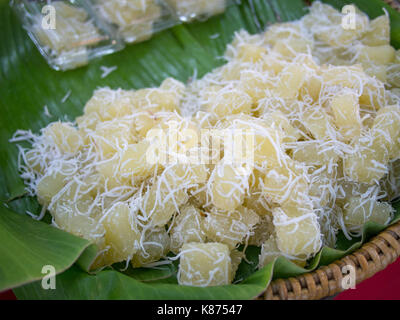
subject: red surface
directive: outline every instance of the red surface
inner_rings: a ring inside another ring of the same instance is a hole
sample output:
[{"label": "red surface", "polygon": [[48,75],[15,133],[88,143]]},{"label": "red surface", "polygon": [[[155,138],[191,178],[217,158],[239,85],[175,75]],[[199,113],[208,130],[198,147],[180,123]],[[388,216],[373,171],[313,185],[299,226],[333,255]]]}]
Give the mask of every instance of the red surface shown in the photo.
[{"label": "red surface", "polygon": [[[400,300],[400,258],[395,263],[389,266],[383,271],[380,272],[373,277],[357,285],[356,289],[351,289],[344,292],[337,296],[334,300]],[[4,293],[0,293],[0,300],[15,300],[15,296],[10,290]]]},{"label": "red surface", "polygon": [[14,294],[13,295],[12,291],[5,291],[7,292],[0,293],[0,300],[16,300],[16,298]]},{"label": "red surface", "polygon": [[400,300],[400,258],[396,262],[388,266],[385,270],[378,273],[371,278],[360,283],[354,290],[350,289],[342,293],[335,298],[335,300]]}]

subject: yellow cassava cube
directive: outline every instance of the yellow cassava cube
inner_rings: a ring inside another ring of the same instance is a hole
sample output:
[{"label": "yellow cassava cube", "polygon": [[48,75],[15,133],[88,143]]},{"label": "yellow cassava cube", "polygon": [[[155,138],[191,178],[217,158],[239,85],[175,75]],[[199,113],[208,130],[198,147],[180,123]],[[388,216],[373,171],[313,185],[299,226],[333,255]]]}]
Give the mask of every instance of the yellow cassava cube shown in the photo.
[{"label": "yellow cassava cube", "polygon": [[62,190],[53,206],[49,210],[54,219],[54,224],[58,227],[77,236],[82,237],[97,244],[102,244],[102,241],[105,230],[100,220],[101,211],[97,208],[92,206],[94,200],[86,191],[80,192],[80,186],[74,181],[72,181]]},{"label": "yellow cassava cube", "polygon": [[242,60],[240,61],[254,63],[262,59],[264,55],[266,55],[268,51],[265,47],[259,45],[253,44],[244,44],[246,45],[239,46],[237,51],[237,59]]},{"label": "yellow cassava cube", "polygon": [[145,234],[137,252],[133,256],[131,263],[135,268],[144,266],[151,263],[156,262],[167,255],[170,249],[170,238],[167,232],[164,227],[160,228],[152,228],[148,230],[142,230]]},{"label": "yellow cassava cube", "polygon": [[371,46],[375,46],[386,45],[390,43],[390,21],[388,15],[383,15],[378,17],[371,21],[367,32],[363,35],[362,42],[366,45]]},{"label": "yellow cassava cube", "polygon": [[[32,21],[38,21],[32,27],[33,31],[40,42],[41,46],[45,46],[52,50],[52,54],[56,54],[58,59],[64,55],[72,55],[76,54],[78,44],[82,44],[95,41],[100,36],[96,27],[91,21],[87,19],[87,12],[82,8],[81,8],[61,2],[55,2],[54,7],[55,19],[57,19],[57,28],[42,28],[39,11],[39,16],[32,17]],[[86,48],[81,48],[81,52],[86,50]],[[73,64],[78,61],[72,61],[69,63]]]},{"label": "yellow cassava cube", "polygon": [[217,121],[217,117],[208,112],[202,111],[197,111],[194,116],[194,120],[198,127],[198,128],[203,129],[212,129],[216,123]]},{"label": "yellow cassava cube", "polygon": [[[104,240],[103,236],[104,234],[104,229],[102,225],[99,221],[99,216],[93,216],[79,214],[75,212],[65,212],[66,205],[64,202],[63,207],[63,212],[58,208],[56,213],[54,215],[54,222],[57,227],[76,236],[81,237],[87,240],[91,241],[96,244],[103,250]],[[74,206],[89,206],[90,204],[83,201],[79,201],[74,204],[69,203],[71,209]]]},{"label": "yellow cassava cube", "polygon": [[[360,140],[357,146],[356,158],[360,158],[360,154],[364,154],[362,158],[366,161],[369,161],[377,168],[383,169],[385,173],[386,171],[385,167],[389,159],[394,159],[398,153],[397,146],[400,133],[400,109],[397,105],[385,107],[379,110],[373,122],[372,128],[369,133],[364,135]],[[380,178],[383,170],[379,170]],[[378,171],[376,169],[371,171]]]},{"label": "yellow cassava cube", "polygon": [[103,225],[105,230],[105,235],[106,245],[110,247],[106,254],[108,264],[119,262],[133,257],[139,248],[140,234],[137,224],[136,217],[137,212],[132,212],[131,208],[125,203],[117,203],[107,212],[106,217],[103,221]]},{"label": "yellow cassava cube", "polygon": [[278,82],[277,87],[275,91],[277,95],[285,99],[294,99],[298,97],[300,89],[301,89],[306,79],[306,71],[305,67],[299,64],[290,64],[280,73]]},{"label": "yellow cassava cube", "polygon": [[207,216],[204,220],[204,231],[208,239],[214,241],[224,243],[232,250],[239,244],[243,242],[246,238],[250,236],[255,225],[259,222],[260,218],[255,212],[244,207],[240,207],[233,211],[223,211],[212,208],[207,214]]},{"label": "yellow cassava cube", "polygon": [[109,190],[113,189],[122,185],[124,186],[132,184],[132,177],[125,177],[121,175],[119,171],[120,167],[120,158],[119,154],[115,154],[114,156],[108,159],[104,160],[100,162],[96,165],[96,171],[103,180],[104,184]]},{"label": "yellow cassava cube", "polygon": [[50,138],[59,150],[64,153],[74,154],[82,147],[83,143],[82,137],[80,135],[77,129],[71,125],[66,123],[56,122],[49,125],[44,131],[44,135]]},{"label": "yellow cassava cube", "polygon": [[287,160],[281,167],[277,166],[268,170],[265,175],[262,192],[265,197],[278,204],[302,202],[307,193],[309,188],[305,174],[299,170],[294,162]]},{"label": "yellow cassava cube", "polygon": [[376,46],[372,47],[368,46],[362,46],[360,49],[358,57],[358,61],[361,62],[370,62],[374,63],[378,65],[385,65],[391,63],[393,63],[395,59],[395,49],[389,45],[383,45],[379,46]]},{"label": "yellow cassava cube", "polygon": [[371,77],[376,79],[384,83],[387,82],[388,78],[388,66],[386,65],[377,65],[372,62],[362,62],[362,64],[366,74]]},{"label": "yellow cassava cube", "polygon": [[299,139],[301,135],[299,130],[293,127],[289,120],[281,111],[277,110],[270,113],[265,114],[262,116],[266,121],[266,122],[274,128],[278,130],[278,132],[283,132],[284,134],[282,140],[282,142],[286,143],[291,142],[295,142]]},{"label": "yellow cassava cube", "polygon": [[161,89],[173,94],[177,100],[178,104],[178,106],[180,102],[185,93],[186,89],[186,88],[185,84],[173,78],[167,78],[161,83],[160,88]]},{"label": "yellow cassava cube", "polygon": [[267,90],[273,89],[273,83],[264,75],[260,72],[251,70],[244,70],[240,76],[240,82],[239,86],[252,98],[253,104],[256,106],[261,99],[265,98],[267,94]]},{"label": "yellow cassava cube", "polygon": [[166,168],[153,185],[145,193],[142,203],[142,214],[148,219],[150,224],[156,226],[162,226],[168,223],[175,213],[179,211],[179,207],[188,201],[188,189],[196,190],[197,185],[203,184],[207,179],[208,175],[207,168],[203,165],[192,165],[176,164]]},{"label": "yellow cassava cube", "polygon": [[379,132],[370,132],[361,137],[356,143],[352,153],[345,155],[343,161],[345,174],[350,180],[361,183],[373,184],[380,180],[387,172],[387,163],[389,159],[389,151],[384,142],[386,138]]},{"label": "yellow cassava cube", "polygon": [[168,78],[164,80],[160,86],[160,89],[172,92],[173,93],[180,99],[180,97],[182,97],[185,91],[186,87],[183,83],[173,78]]},{"label": "yellow cassava cube", "polygon": [[261,190],[261,187],[259,190],[255,191],[251,191],[250,196],[246,196],[243,205],[245,207],[252,210],[258,215],[262,218],[262,217],[266,216],[270,216],[272,215],[271,210],[271,203],[269,199],[262,194],[260,194]]},{"label": "yellow cassava cube", "polygon": [[299,259],[283,254],[280,250],[277,245],[277,241],[275,236],[271,236],[270,238],[263,243],[262,243],[260,255],[259,256],[259,260],[258,269],[260,269],[266,266],[272,262],[277,258],[281,256],[285,256],[285,258],[293,262],[298,265],[298,266],[303,267],[306,265],[306,261],[303,259]]},{"label": "yellow cassava cube", "polygon": [[[150,225],[157,226],[165,226],[175,213],[179,211],[179,207],[187,202],[189,198],[187,194],[187,190],[191,182],[186,182],[182,179],[180,185],[175,185],[169,177],[170,175],[167,168],[160,177],[156,181],[146,192],[142,200],[142,205],[141,209],[143,214],[149,222]],[[171,169],[171,177],[175,176],[174,169]]]},{"label": "yellow cassava cube", "polygon": [[133,106],[133,91],[128,91],[120,89],[116,90],[112,90],[108,88],[102,88],[95,91],[92,97],[86,104],[84,110],[85,115],[95,115],[99,117],[99,119],[103,121],[125,116],[131,114],[133,111],[134,104]]},{"label": "yellow cassava cube", "polygon": [[183,189],[171,190],[163,183],[159,179],[159,181],[149,188],[146,192],[143,198],[142,203],[142,213],[152,226],[163,226],[168,223],[168,222],[179,209],[179,205],[180,206],[184,204],[188,201],[188,196],[186,190]]},{"label": "yellow cassava cube", "polygon": [[243,203],[245,194],[248,189],[248,174],[240,174],[239,169],[232,165],[221,163],[214,168],[209,181],[210,186],[208,192],[212,202],[217,208],[228,211],[233,210]]},{"label": "yellow cassava cube", "polygon": [[272,76],[278,76],[286,66],[287,65],[285,61],[281,59],[275,54],[269,53],[271,54],[266,55],[262,61],[262,70]]},{"label": "yellow cassava cube", "polygon": [[292,151],[292,159],[296,161],[301,162],[307,165],[320,166],[327,165],[331,163],[335,164],[338,160],[338,155],[335,151],[335,145],[330,142],[321,142],[313,140],[311,141],[304,141],[298,142],[296,146]]},{"label": "yellow cassava cube", "polygon": [[378,134],[383,134],[384,140],[382,141],[389,151],[389,158],[393,160],[398,152],[397,148],[400,135],[400,107],[397,105],[385,107],[379,110],[374,120],[373,126],[371,132]]},{"label": "yellow cassava cube", "polygon": [[145,138],[147,134],[156,124],[156,117],[152,112],[148,111],[138,111],[140,112],[135,112],[134,115],[133,121],[136,134],[137,135],[139,139],[141,139]]},{"label": "yellow cassava cube", "polygon": [[36,191],[38,198],[39,202],[43,205],[49,205],[55,195],[60,192],[63,187],[70,181],[78,169],[72,164],[65,163],[60,166],[56,166],[52,168],[49,168],[47,173],[41,177],[36,186]]},{"label": "yellow cassava cube", "polygon": [[[247,151],[243,152],[243,156],[246,155],[245,160],[254,161],[254,163],[260,166],[266,164],[269,168],[279,164],[284,155],[282,148],[282,139],[284,135],[283,133],[278,131],[278,128],[273,128],[267,120],[241,115],[243,116],[229,118],[227,119],[229,124],[227,128],[229,133],[230,132],[242,133],[246,143],[245,147]],[[229,143],[225,145],[225,152],[229,155],[234,154],[235,150],[228,152]],[[248,141],[245,137],[249,137]]]},{"label": "yellow cassava cube", "polygon": [[379,202],[374,199],[370,198],[363,198],[359,196],[353,196],[348,199],[347,198],[343,208],[344,224],[351,230],[355,228],[358,229],[364,225],[365,223],[370,221],[385,225],[389,222],[393,214],[394,210],[390,204],[383,202]]},{"label": "yellow cassava cube", "polygon": [[360,113],[359,98],[357,94],[353,92],[343,92],[333,98],[331,104],[331,108],[334,114],[335,124],[339,129],[345,138],[350,140],[355,138],[359,136],[361,132],[361,124]]},{"label": "yellow cassava cube", "polygon": [[91,131],[95,129],[98,123],[102,121],[97,113],[92,113],[88,114],[85,114],[76,118],[75,120],[78,126],[78,131],[86,134]]},{"label": "yellow cassava cube", "polygon": [[400,86],[400,63],[395,63],[397,64],[392,64],[385,69],[387,78],[386,79],[389,84],[393,87],[399,90]]},{"label": "yellow cassava cube", "polygon": [[300,38],[283,39],[281,40],[276,42],[273,48],[272,52],[279,54],[285,59],[292,59],[296,57],[299,53],[308,53],[308,51],[312,49],[313,44],[311,41],[304,37]]},{"label": "yellow cassava cube", "polygon": [[243,69],[243,63],[240,62],[236,60],[233,60],[221,67],[221,80],[226,81],[239,80],[240,78],[241,73]]},{"label": "yellow cassava cube", "polygon": [[368,79],[363,80],[363,84],[362,91],[360,98],[360,105],[369,110],[375,112],[387,105],[387,94],[384,83],[376,79],[370,78],[366,78]]},{"label": "yellow cassava cube", "polygon": [[311,173],[309,177],[310,181],[309,185],[310,187],[308,196],[312,199],[315,208],[320,207],[320,208],[332,205],[332,201],[337,198],[337,192],[335,191],[335,187],[337,175],[337,170],[334,162],[331,167],[329,163],[321,168],[311,170]]},{"label": "yellow cassava cube", "polygon": [[323,84],[327,86],[339,86],[344,88],[359,89],[360,79],[364,80],[367,78],[361,65],[357,64],[352,66],[334,66],[330,65],[321,67],[321,75]]},{"label": "yellow cassava cube", "polygon": [[143,1],[137,0],[132,0],[129,2],[111,2],[104,0],[98,1],[102,4],[103,14],[106,14],[107,19],[113,23],[121,27],[125,27],[130,25],[133,21],[141,19],[147,20],[152,19],[156,19],[159,15],[160,9],[156,1],[152,0]]},{"label": "yellow cassava cube", "polygon": [[178,163],[170,166],[166,168],[162,175],[164,182],[168,183],[168,187],[171,189],[182,188],[195,188],[197,185],[206,183],[208,179],[208,169],[205,165],[199,164],[182,164]]},{"label": "yellow cassava cube", "polygon": [[53,197],[65,186],[68,180],[66,176],[57,172],[51,174],[47,174],[40,179],[36,187],[36,191],[39,203],[43,205],[47,205],[51,202]]},{"label": "yellow cassava cube", "polygon": [[309,208],[303,208],[296,206],[287,206],[285,207],[275,209],[273,213],[274,217],[273,221],[276,232],[277,245],[280,251],[287,255],[301,259],[307,259],[317,253],[320,249],[322,244],[320,228],[316,214]]},{"label": "yellow cassava cube", "polygon": [[203,221],[202,223],[203,218],[198,209],[192,205],[188,205],[181,209],[179,213],[173,222],[173,226],[170,233],[171,237],[171,252],[178,253],[180,249],[185,243],[194,242],[201,243],[205,242],[205,235],[202,229]]},{"label": "yellow cassava cube", "polygon": [[275,44],[283,39],[294,39],[302,37],[302,33],[301,26],[299,23],[287,22],[286,23],[282,23],[273,25],[269,27],[266,31],[264,35],[264,41],[268,44],[272,46],[276,45]]},{"label": "yellow cassava cube", "polygon": [[99,7],[102,9],[98,12],[101,14],[102,18],[118,27],[119,32],[126,42],[138,42],[143,41],[151,37],[153,22],[157,20],[161,15],[161,8],[156,0],[148,0],[146,1],[134,0],[118,2],[101,0]]},{"label": "yellow cassava cube", "polygon": [[357,27],[353,30],[344,30],[342,26],[339,24],[326,28],[320,28],[316,33],[316,37],[332,47],[343,47],[343,45],[349,45],[353,42],[357,40],[367,28],[368,24],[368,17],[364,16],[357,15]]},{"label": "yellow cassava cube", "polygon": [[242,113],[249,114],[251,111],[252,104],[252,100],[249,95],[239,88],[221,88],[214,86],[206,89],[204,93],[205,105],[207,111],[221,118],[222,117],[232,114],[238,114]]},{"label": "yellow cassava cube", "polygon": [[120,167],[119,172],[122,177],[132,178],[136,181],[141,181],[149,177],[153,174],[155,163],[151,163],[153,162],[148,159],[148,151],[150,143],[146,140],[143,140],[137,143],[127,146],[126,150],[120,150]]},{"label": "yellow cassava cube", "polygon": [[204,287],[211,286],[226,285],[230,283],[232,279],[232,268],[229,248],[225,245],[220,243],[187,243],[182,247],[178,275],[178,283],[182,285]]},{"label": "yellow cassava cube", "polygon": [[177,163],[190,163],[197,160],[198,152],[197,147],[199,143],[199,130],[195,122],[187,117],[182,117],[175,113],[169,112],[156,113],[157,125],[154,129],[147,132],[146,139],[151,142],[151,147],[150,149],[154,155],[155,162],[158,162],[162,165],[168,163],[172,164]]},{"label": "yellow cassava cube", "polygon": [[86,11],[80,8],[73,6],[66,4],[68,3],[60,2],[55,2],[53,5],[57,11],[57,15],[58,15],[63,18],[69,18],[73,17],[77,19],[79,21],[83,22],[87,19],[87,15]]},{"label": "yellow cassava cube", "polygon": [[336,132],[335,128],[331,125],[331,117],[327,114],[325,110],[321,108],[308,108],[303,113],[301,121],[304,126],[312,135],[316,140],[328,140],[336,137]]},{"label": "yellow cassava cube", "polygon": [[365,33],[369,24],[369,19],[367,15],[356,8],[354,17],[356,27],[353,29],[351,23],[347,29],[347,22],[351,19],[344,19],[342,13],[329,5],[318,2],[314,2],[310,9],[310,14],[307,15],[302,19],[304,23],[313,33],[318,40],[322,41],[327,45],[333,47],[341,47],[349,45]]},{"label": "yellow cassava cube", "polygon": [[233,40],[227,47],[226,51],[225,52],[225,56],[229,60],[237,60],[238,53],[241,47],[244,46],[248,45],[262,47],[262,39],[261,35],[257,34],[250,35],[247,31],[242,29],[236,32],[235,32]]},{"label": "yellow cassava cube", "polygon": [[168,90],[164,90],[156,88],[147,88],[136,91],[133,95],[133,99],[134,105],[136,109],[142,109],[153,112],[153,113],[163,111],[174,111],[179,109],[180,97],[174,92]]},{"label": "yellow cassava cube", "polygon": [[312,76],[308,77],[300,90],[300,99],[304,101],[309,101],[310,98],[312,102],[317,102],[319,101],[322,85],[322,79],[318,76],[314,75],[310,75]]},{"label": "yellow cassava cube", "polygon": [[135,142],[135,138],[131,121],[112,120],[110,121],[100,122],[96,127],[96,129],[93,135],[95,145],[98,151],[98,153],[107,158],[123,148],[123,147]]}]

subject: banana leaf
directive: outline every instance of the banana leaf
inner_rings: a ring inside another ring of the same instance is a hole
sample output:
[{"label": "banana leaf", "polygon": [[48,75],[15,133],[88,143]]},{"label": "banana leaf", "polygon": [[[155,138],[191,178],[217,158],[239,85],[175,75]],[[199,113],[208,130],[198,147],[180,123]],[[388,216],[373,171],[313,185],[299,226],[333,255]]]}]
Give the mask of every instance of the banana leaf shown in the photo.
[{"label": "banana leaf", "polygon": [[[247,0],[228,9],[225,14],[214,17],[205,22],[180,25],[156,35],[149,41],[129,46],[121,52],[92,61],[89,66],[61,73],[50,69],[30,40],[5,0],[0,0],[0,106],[1,110],[0,143],[0,291],[12,288],[19,299],[251,299],[260,294],[273,278],[288,277],[308,272],[342,257],[357,249],[372,236],[383,230],[385,226],[369,223],[364,226],[363,237],[350,241],[339,235],[337,249],[325,248],[310,262],[307,268],[301,268],[283,258],[279,258],[261,270],[256,270],[259,248],[251,247],[246,250],[247,260],[240,265],[234,284],[220,287],[200,288],[178,286],[176,278],[177,265],[173,264],[154,269],[129,269],[122,271],[124,266],[115,265],[94,274],[88,272],[88,268],[97,251],[89,242],[54,228],[44,221],[36,221],[26,214],[38,215],[41,209],[36,200],[26,194],[24,185],[18,174],[18,148],[8,142],[17,128],[37,132],[48,123],[61,119],[72,120],[82,113],[83,106],[96,88],[105,86],[128,89],[157,86],[167,77],[174,77],[184,82],[195,76],[200,77],[214,68],[223,64],[222,56],[235,31],[245,29],[252,33],[260,32],[271,23],[298,19],[307,12],[307,3],[301,0]],[[382,14],[385,7],[390,14],[392,29],[392,43],[396,48],[400,48],[400,14],[378,0],[356,1],[326,0],[338,8],[352,1],[372,18]],[[46,265],[53,265],[57,274],[55,290],[44,290],[41,285],[42,269]],[[101,66],[117,66],[117,70],[102,80]],[[394,222],[400,219],[398,204]],[[46,106],[50,114],[43,112]]]}]

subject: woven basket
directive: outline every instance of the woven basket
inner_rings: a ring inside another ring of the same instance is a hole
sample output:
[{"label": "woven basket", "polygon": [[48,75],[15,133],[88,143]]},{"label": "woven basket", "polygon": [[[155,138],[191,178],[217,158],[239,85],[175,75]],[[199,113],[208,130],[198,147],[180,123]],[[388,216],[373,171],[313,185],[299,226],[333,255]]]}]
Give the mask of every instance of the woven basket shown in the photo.
[{"label": "woven basket", "polygon": [[[316,300],[332,296],[344,291],[342,284],[343,275],[342,268],[347,265],[352,265],[356,271],[356,282],[357,284],[371,277],[384,269],[390,264],[396,261],[400,256],[400,221],[381,233],[352,254],[327,266],[320,267],[316,271],[299,276],[286,279],[279,279],[272,281],[265,291],[257,298],[261,300]],[[400,2],[396,0],[385,0],[385,2],[400,12]]]},{"label": "woven basket", "polygon": [[259,299],[266,300],[276,300],[299,299],[299,300],[320,299],[331,296],[343,291],[342,284],[343,275],[342,268],[346,265],[352,265],[356,271],[356,282],[357,284],[369,278],[378,272],[384,269],[390,264],[394,262],[400,255],[400,221],[381,233],[352,254],[327,266],[324,266],[313,272],[296,277],[285,279],[279,279],[272,282],[264,293],[259,296]]}]

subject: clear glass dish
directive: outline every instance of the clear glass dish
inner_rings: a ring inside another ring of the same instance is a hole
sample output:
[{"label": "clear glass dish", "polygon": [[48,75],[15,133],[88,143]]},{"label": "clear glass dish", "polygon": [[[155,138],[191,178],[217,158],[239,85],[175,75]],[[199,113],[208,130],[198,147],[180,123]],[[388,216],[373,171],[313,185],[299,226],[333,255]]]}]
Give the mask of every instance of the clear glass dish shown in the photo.
[{"label": "clear glass dish", "polygon": [[108,23],[117,29],[119,37],[128,43],[134,43],[144,41],[150,38],[154,34],[165,29],[172,27],[180,22],[170,7],[164,1],[158,0],[89,0],[98,15]]},{"label": "clear glass dish", "polygon": [[180,21],[185,22],[190,22],[196,20],[204,21],[212,16],[220,14],[225,12],[226,8],[234,2],[233,0],[165,0],[170,6],[174,11]]},{"label": "clear glass dish", "polygon": [[112,53],[123,49],[124,45],[117,35],[116,30],[102,20],[96,13],[87,1],[71,0],[70,1],[62,0],[51,1],[47,0],[30,1],[28,0],[12,0],[11,4],[31,38],[50,66],[56,70],[64,70],[73,69],[87,64],[93,58]]}]

